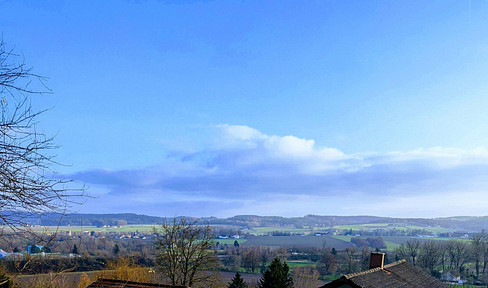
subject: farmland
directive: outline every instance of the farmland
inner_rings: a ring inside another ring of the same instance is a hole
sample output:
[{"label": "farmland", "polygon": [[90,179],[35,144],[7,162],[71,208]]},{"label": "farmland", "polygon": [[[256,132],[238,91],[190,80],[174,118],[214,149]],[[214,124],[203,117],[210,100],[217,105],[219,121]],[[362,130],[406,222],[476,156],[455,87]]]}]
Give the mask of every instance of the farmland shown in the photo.
[{"label": "farmland", "polygon": [[444,233],[449,232],[453,230],[452,228],[440,227],[423,226],[417,225],[402,224],[382,223],[369,223],[365,224],[345,225],[338,225],[334,227],[342,230],[349,230],[349,229],[362,231],[363,230],[393,230],[393,229],[402,231],[413,230],[422,230],[430,232],[435,234],[440,233]]},{"label": "farmland", "polygon": [[343,249],[347,247],[352,246],[352,244],[343,240],[328,236],[251,236],[244,244],[244,246],[259,246],[282,247],[313,247],[317,248],[328,247],[333,247],[337,249]]},{"label": "farmland", "polygon": [[[349,271],[359,271],[364,268],[364,254],[377,248],[386,253],[390,262],[394,261],[400,246],[408,241],[418,242],[421,247],[430,240],[434,240],[444,248],[455,243],[447,240],[455,240],[471,246],[470,239],[477,231],[469,230],[476,225],[487,225],[480,218],[466,229],[463,225],[472,221],[465,218],[446,222],[429,219],[389,219],[365,216],[351,217],[309,216],[298,218],[247,216],[240,216],[226,219],[209,218],[205,219],[190,218],[197,226],[208,224],[213,228],[215,245],[211,248],[221,261],[221,272],[239,271],[251,275],[259,274],[274,256],[286,257],[291,269],[308,268],[321,272],[321,280],[329,281]],[[112,215],[106,217],[102,215],[84,215],[83,220],[84,225],[75,225],[76,216],[71,218],[67,226],[50,226],[30,225],[35,232],[59,234],[54,243],[49,244],[54,253],[52,261],[64,265],[71,265],[75,262],[83,261],[83,265],[77,263],[73,272],[106,269],[106,264],[121,255],[129,257],[144,267],[154,267],[153,229],[158,227],[158,223],[135,223],[154,219],[130,215],[129,219],[122,215]],[[25,273],[46,273],[50,266],[46,264]],[[30,243],[20,240],[14,247],[23,252]],[[333,259],[335,264],[325,270],[324,262]],[[462,264],[473,272],[473,263],[468,261]],[[349,269],[347,251],[352,254],[352,265]],[[79,254],[75,258],[55,256]],[[77,279],[79,272],[68,275]],[[29,276],[18,278],[27,281]],[[463,277],[471,277],[465,273]]]}]

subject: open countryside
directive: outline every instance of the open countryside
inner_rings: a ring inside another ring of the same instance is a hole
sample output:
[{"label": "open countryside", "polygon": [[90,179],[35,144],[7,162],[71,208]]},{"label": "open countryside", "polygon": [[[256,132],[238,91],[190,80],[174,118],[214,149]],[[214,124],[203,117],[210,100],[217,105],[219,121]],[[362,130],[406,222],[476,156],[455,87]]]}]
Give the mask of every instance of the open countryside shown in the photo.
[{"label": "open countryside", "polygon": [[397,0],[336,1],[116,0],[94,1],[72,0],[0,1],[0,288],[345,288],[413,288],[488,287],[488,78],[488,0],[453,1]]}]

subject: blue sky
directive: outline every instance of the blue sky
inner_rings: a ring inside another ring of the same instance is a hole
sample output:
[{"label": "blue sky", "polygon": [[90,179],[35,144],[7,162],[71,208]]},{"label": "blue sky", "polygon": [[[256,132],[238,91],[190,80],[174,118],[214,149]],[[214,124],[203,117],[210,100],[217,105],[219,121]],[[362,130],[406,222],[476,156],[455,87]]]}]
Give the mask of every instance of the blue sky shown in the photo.
[{"label": "blue sky", "polygon": [[55,107],[41,117],[40,127],[49,134],[56,134],[58,161],[72,165],[58,169],[62,174],[87,184],[93,198],[74,210],[99,213],[130,212],[158,215],[229,216],[240,214],[299,216],[307,214],[372,215],[411,217],[431,217],[457,215],[488,215],[488,47],[488,1],[161,1],[54,1],[0,1],[0,28],[5,42],[19,51],[35,72],[49,77],[48,85],[56,93],[32,99],[35,109]]}]

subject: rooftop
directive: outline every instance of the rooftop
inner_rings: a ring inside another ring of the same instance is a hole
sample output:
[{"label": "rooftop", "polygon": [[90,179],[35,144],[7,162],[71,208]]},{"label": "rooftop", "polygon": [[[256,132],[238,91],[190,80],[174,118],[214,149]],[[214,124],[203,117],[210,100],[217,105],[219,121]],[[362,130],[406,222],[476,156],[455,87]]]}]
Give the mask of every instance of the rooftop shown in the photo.
[{"label": "rooftop", "polygon": [[322,288],[348,287],[361,288],[375,288],[386,287],[395,288],[400,287],[404,288],[413,287],[447,288],[448,286],[423,271],[419,268],[412,265],[405,260],[400,260],[400,261],[385,265],[382,270],[381,267],[379,267],[367,270],[362,272],[349,274],[345,275],[340,278],[321,287]]}]

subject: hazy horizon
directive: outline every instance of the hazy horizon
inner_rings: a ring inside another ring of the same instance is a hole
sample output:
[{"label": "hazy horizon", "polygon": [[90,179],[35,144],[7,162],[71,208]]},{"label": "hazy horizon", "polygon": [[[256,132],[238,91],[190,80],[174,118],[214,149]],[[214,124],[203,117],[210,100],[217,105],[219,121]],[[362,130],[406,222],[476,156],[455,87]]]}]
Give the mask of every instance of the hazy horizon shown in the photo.
[{"label": "hazy horizon", "polygon": [[325,215],[365,215],[395,217],[443,217],[459,215],[474,216],[488,215],[488,80],[488,1],[310,1],[263,2],[259,1],[107,1],[99,2],[53,0],[49,1],[0,1],[0,29],[7,46],[15,49],[35,73],[48,77],[47,84],[55,93],[34,97],[32,104],[35,110],[54,108],[40,116],[39,128],[56,137],[58,162],[70,165],[57,169],[66,177],[85,183],[92,198],[72,209],[81,213],[113,213],[126,212],[158,216],[207,216],[226,217],[237,215],[303,216],[308,214]]}]

